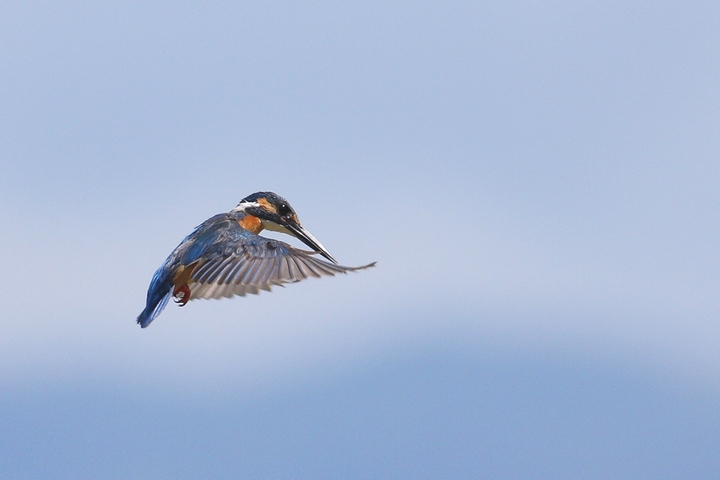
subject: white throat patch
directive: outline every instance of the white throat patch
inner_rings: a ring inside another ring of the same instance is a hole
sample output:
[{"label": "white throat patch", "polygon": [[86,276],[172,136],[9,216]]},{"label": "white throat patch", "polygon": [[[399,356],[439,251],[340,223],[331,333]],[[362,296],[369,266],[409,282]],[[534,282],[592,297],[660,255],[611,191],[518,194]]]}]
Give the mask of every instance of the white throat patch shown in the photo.
[{"label": "white throat patch", "polygon": [[255,202],[241,202],[235,207],[230,211],[235,212],[244,212],[247,208],[254,207],[260,207],[260,204]]}]

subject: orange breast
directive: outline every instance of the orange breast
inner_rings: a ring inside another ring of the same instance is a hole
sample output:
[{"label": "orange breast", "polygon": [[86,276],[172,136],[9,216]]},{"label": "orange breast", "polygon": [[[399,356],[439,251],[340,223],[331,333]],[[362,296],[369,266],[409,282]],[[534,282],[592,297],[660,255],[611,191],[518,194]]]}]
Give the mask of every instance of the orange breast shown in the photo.
[{"label": "orange breast", "polygon": [[255,234],[259,234],[263,229],[262,223],[260,219],[252,215],[245,215],[243,218],[238,220],[238,224],[243,228]]}]

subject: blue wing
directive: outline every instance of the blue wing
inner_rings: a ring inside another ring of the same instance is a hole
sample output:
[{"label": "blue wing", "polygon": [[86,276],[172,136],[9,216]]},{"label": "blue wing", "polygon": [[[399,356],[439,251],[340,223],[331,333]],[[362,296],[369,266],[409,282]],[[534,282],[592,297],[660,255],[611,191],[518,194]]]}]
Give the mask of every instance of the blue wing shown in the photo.
[{"label": "blue wing", "polygon": [[310,277],[332,276],[338,273],[345,273],[373,266],[375,263],[360,267],[347,267],[334,264],[317,257],[315,253],[295,248],[284,242],[259,236],[240,229],[239,239],[221,244],[216,244],[204,252],[202,259],[191,275],[191,282],[187,282],[191,292],[190,299],[230,297],[236,295],[257,294],[261,290],[269,291],[273,285],[281,286],[287,283],[294,283]]}]

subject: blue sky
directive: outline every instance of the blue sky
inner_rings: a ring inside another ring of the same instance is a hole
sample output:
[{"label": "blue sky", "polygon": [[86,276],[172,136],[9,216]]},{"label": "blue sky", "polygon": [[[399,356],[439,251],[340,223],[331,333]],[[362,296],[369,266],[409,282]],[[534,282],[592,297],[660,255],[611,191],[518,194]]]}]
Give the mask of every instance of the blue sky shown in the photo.
[{"label": "blue sky", "polygon": [[[2,233],[0,305],[0,475],[12,478],[196,478],[200,476],[264,478],[589,478],[716,477],[720,468],[720,274],[720,59],[720,10],[712,3],[637,2],[371,3],[102,3],[18,3],[0,8],[0,222]],[[273,190],[289,199],[305,225],[343,265],[379,262],[373,270],[337,278],[309,281],[260,296],[171,306],[145,331],[135,325],[150,277],[173,247],[200,222],[258,190]]]}]

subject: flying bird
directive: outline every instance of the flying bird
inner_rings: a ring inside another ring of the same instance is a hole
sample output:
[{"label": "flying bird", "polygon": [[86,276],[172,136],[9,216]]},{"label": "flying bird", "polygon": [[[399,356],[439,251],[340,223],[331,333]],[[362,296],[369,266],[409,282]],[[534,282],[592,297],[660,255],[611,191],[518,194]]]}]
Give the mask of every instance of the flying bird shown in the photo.
[{"label": "flying bird", "polygon": [[[179,244],[155,273],[148,288],[146,306],[137,319],[137,323],[144,329],[163,311],[171,296],[178,305],[183,306],[189,301],[200,298],[207,299],[258,294],[260,290],[270,291],[273,285],[282,286],[286,283],[294,283],[309,277],[318,277],[373,267],[375,262],[359,267],[348,267],[339,265],[329,252],[302,226],[294,210],[285,199],[272,192],[258,192],[242,199],[238,205],[229,212],[215,215],[201,224]],[[264,229],[295,236],[314,251],[301,250],[281,241],[257,235]],[[316,254],[323,256],[326,260],[318,258]]]}]

